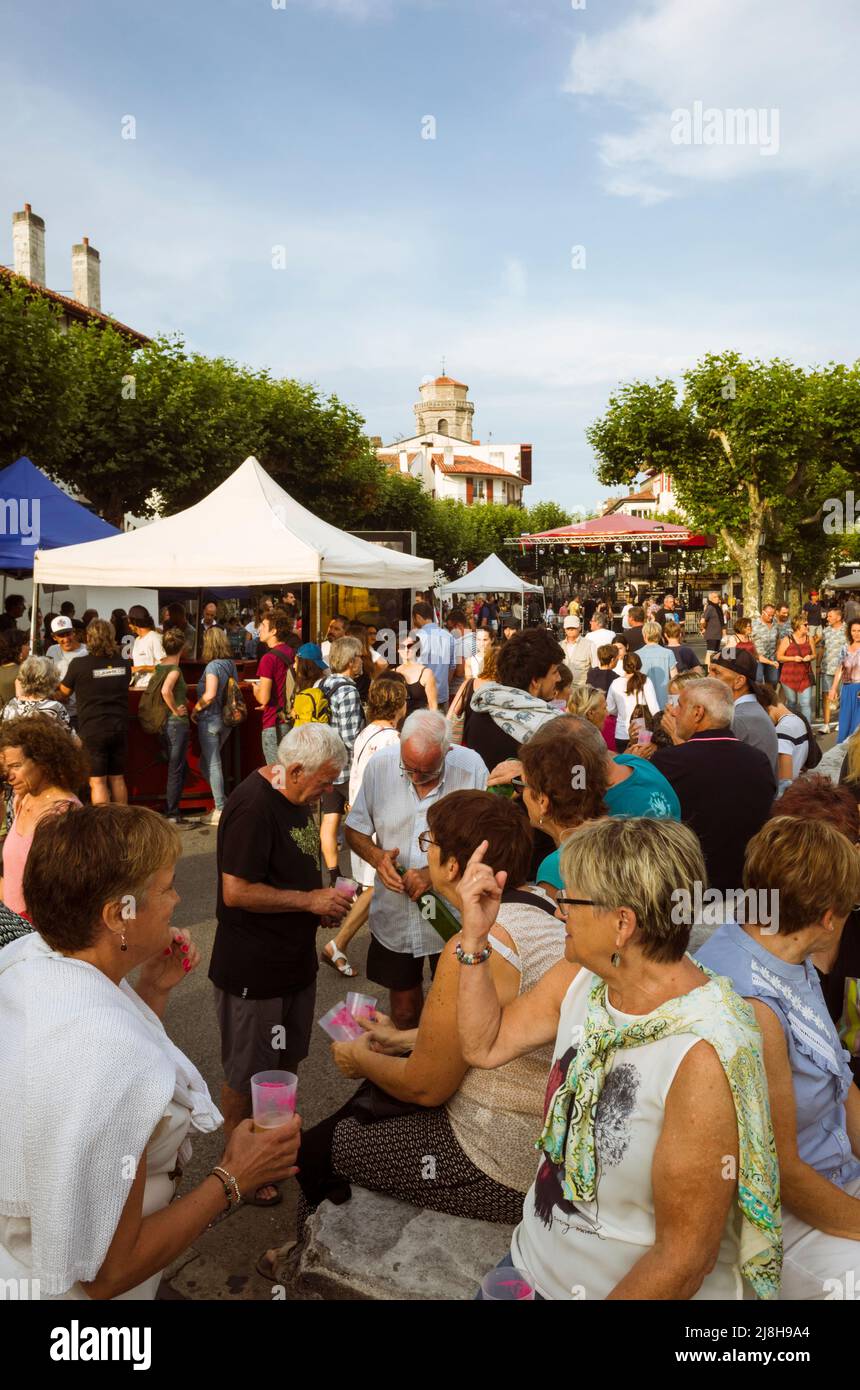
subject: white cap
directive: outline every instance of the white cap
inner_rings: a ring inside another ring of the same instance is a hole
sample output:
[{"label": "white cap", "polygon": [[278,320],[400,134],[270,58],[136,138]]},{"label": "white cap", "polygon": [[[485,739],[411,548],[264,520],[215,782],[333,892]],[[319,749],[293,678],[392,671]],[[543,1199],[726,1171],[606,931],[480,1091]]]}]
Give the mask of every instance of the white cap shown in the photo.
[{"label": "white cap", "polygon": [[563,623],[563,628],[581,628],[581,621],[579,617],[575,615],[569,615],[564,618]]},{"label": "white cap", "polygon": [[73,630],[73,624],[70,618],[65,615],[61,615],[53,619],[51,626],[51,630],[53,634],[58,634],[62,632]]}]

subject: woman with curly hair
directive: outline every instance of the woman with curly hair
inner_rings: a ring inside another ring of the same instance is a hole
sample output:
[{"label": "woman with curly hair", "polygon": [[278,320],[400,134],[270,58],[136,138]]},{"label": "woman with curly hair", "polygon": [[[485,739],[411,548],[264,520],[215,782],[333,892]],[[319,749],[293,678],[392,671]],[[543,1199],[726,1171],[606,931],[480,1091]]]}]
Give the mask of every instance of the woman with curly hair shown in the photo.
[{"label": "woman with curly hair", "polygon": [[55,721],[42,715],[0,722],[0,749],[5,767],[5,774],[14,794],[14,817],[4,843],[2,892],[3,902],[15,912],[26,912],[23,888],[24,871],[37,825],[46,816],[61,813],[81,804],[76,793],[86,784],[89,768],[85,750]]}]

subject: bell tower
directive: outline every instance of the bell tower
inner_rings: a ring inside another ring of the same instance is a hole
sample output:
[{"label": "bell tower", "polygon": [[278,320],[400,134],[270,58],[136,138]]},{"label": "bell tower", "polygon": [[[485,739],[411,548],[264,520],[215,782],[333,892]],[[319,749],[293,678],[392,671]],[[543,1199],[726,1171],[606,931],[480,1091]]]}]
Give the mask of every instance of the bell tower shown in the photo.
[{"label": "bell tower", "polygon": [[472,424],[475,406],[468,398],[468,386],[444,374],[436,378],[424,378],[419,389],[421,398],[414,406],[417,428],[417,434],[438,433],[466,442],[472,443]]}]

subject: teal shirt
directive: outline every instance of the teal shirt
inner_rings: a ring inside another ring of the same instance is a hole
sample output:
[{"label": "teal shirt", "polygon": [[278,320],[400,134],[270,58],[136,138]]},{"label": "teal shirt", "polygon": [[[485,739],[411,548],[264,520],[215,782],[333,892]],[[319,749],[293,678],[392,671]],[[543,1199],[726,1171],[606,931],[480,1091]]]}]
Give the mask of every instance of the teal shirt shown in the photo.
[{"label": "teal shirt", "polygon": [[[604,798],[610,816],[647,817],[681,820],[680,805],[677,795],[666,777],[647,761],[634,755],[620,754],[613,759],[616,763],[632,769],[632,775],[609,789]],[[561,891],[563,886],[560,871],[560,849],[556,849],[541,862],[536,875],[536,882],[549,884]]]}]

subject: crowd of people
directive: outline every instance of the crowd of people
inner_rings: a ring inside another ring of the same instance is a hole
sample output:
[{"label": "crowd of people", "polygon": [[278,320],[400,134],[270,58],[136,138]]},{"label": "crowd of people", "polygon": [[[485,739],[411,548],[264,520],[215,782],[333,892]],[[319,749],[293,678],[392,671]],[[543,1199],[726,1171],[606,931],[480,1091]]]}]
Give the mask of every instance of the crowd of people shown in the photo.
[{"label": "crowd of people", "polygon": [[[440,617],[429,595],[419,596],[393,650],[378,629],[335,613],[323,633],[304,633],[293,594],[267,600],[247,623],[207,604],[199,633],[175,603],[155,621],[149,612],[50,616],[51,650],[31,655],[15,620],[0,635],[0,745],[7,796],[0,931],[0,1278],[39,1277],[44,1298],[153,1298],[162,1271],[221,1214],[244,1202],[277,1207],[287,1181],[299,1182],[298,1238],[321,1201],[347,1202],[354,1184],[424,1208],[513,1228],[507,1265],[520,1270],[539,1298],[824,1298],[833,1278],[860,1284],[860,625],[833,611],[732,620],[715,592],[701,615],[699,657],[674,594],[615,613],[599,593],[556,614],[489,597]],[[217,1107],[196,1065],[171,1042],[161,1021],[170,992],[203,963],[188,933],[172,927],[183,780],[193,719],[217,824],[215,938],[208,967],[224,1077]],[[352,980],[361,974],[353,944],[366,929],[365,978],[388,994],[387,1009],[360,1021],[361,1037],[332,1044],[332,1065],[358,1086],[348,1102],[303,1133],[297,1117],[270,1131],[252,1127],[251,1077],[274,1068],[299,1074],[315,1026],[318,964]],[[127,804],[128,689],[133,683],[163,743],[166,783],[165,814]],[[231,730],[238,659],[257,660],[252,699],[261,712],[260,765],[229,791],[221,756]],[[821,775],[811,696],[818,664],[843,734],[831,777]],[[225,1127],[223,1159],[190,1193],[176,1195],[191,1133]],[[47,1055],[68,1081],[61,1113],[42,1079]],[[193,703],[182,661],[200,645],[204,665]],[[268,1250],[257,1269],[273,1278],[279,1254]]]}]

